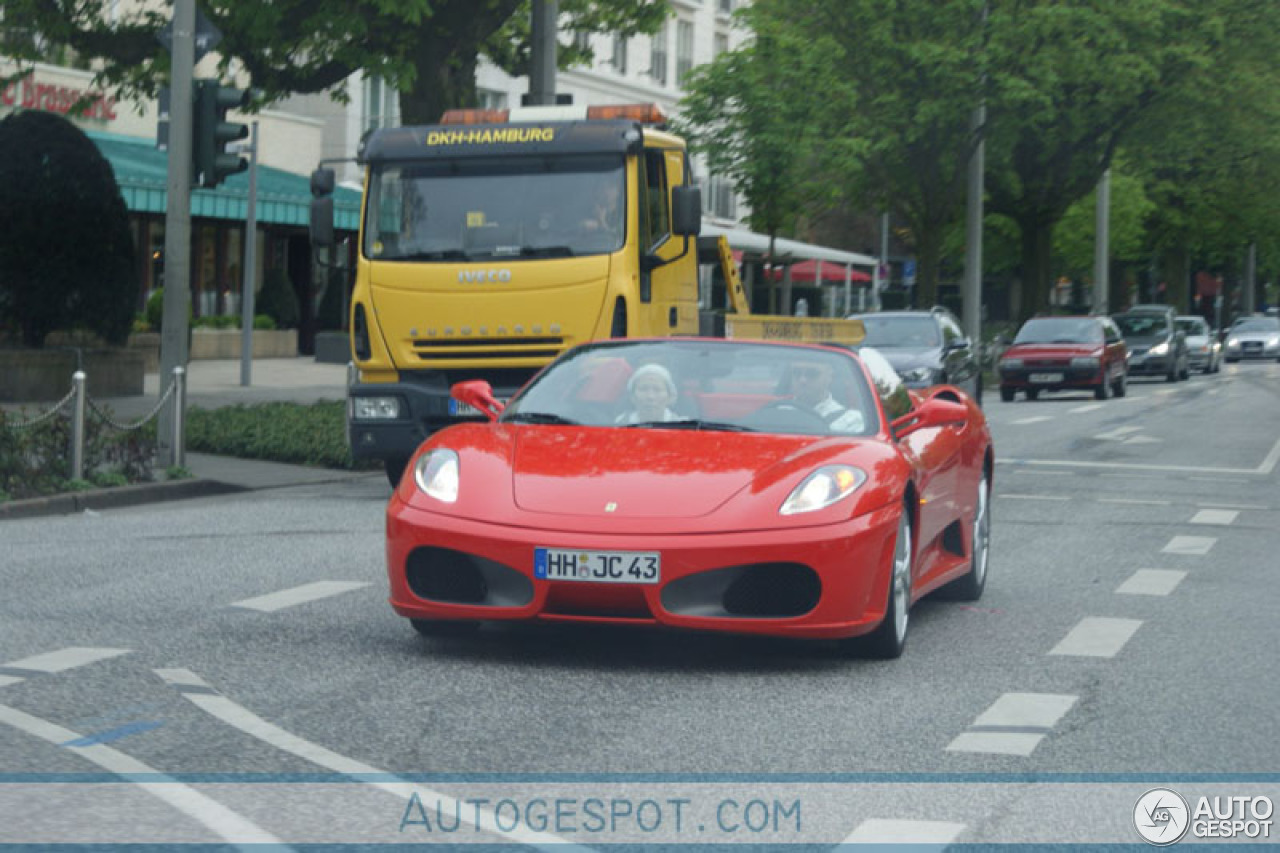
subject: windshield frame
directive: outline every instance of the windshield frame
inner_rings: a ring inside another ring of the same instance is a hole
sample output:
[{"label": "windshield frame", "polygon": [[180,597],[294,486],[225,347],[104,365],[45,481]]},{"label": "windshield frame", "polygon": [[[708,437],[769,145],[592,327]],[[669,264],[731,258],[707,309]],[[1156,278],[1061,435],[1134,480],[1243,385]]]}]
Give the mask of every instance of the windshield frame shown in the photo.
[{"label": "windshield frame", "polygon": [[[1105,333],[1101,322],[1094,318],[1062,316],[1064,317],[1035,317],[1027,320],[1018,331],[1012,345],[1050,345],[1055,343],[1077,345],[1101,345],[1105,343]],[[1076,332],[1088,328],[1089,334],[1087,340]],[[1033,337],[1029,332],[1037,332]],[[1042,327],[1048,330],[1041,332]]]}]

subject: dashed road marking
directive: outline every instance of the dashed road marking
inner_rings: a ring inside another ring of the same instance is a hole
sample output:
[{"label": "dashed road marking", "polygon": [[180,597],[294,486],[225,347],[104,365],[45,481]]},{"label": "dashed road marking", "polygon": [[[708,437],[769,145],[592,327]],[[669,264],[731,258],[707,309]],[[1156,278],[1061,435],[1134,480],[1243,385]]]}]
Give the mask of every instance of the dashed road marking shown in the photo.
[{"label": "dashed road marking", "polygon": [[1143,623],[1139,620],[1095,617],[1085,617],[1048,653],[1052,655],[1098,657],[1114,657],[1128,641]]},{"label": "dashed road marking", "polygon": [[1176,587],[1187,575],[1185,571],[1150,569],[1139,569],[1116,590],[1117,594],[1164,596],[1171,594]]},{"label": "dashed road marking", "polygon": [[296,587],[236,602],[232,606],[264,612],[274,612],[289,607],[307,603],[371,585],[365,582],[339,581],[318,581]]},{"label": "dashed road marking", "polygon": [[1166,553],[1193,556],[1205,556],[1217,541],[1216,537],[1174,536],[1166,546],[1162,549],[1162,553]]},{"label": "dashed road marking", "polygon": [[1017,425],[1028,425],[1048,421],[1052,419],[1048,416],[1033,416],[1012,421],[1012,424]]},{"label": "dashed road marking", "polygon": [[1195,505],[1202,508],[1210,508],[1263,511],[1269,511],[1272,507],[1259,505],[1239,504],[1235,504],[1216,502],[1199,502]]},{"label": "dashed road marking", "polygon": [[995,497],[1010,499],[1041,501],[1067,501],[1071,499],[1066,496],[1032,495],[1004,493],[1000,493]]},{"label": "dashed road marking", "polygon": [[20,682],[32,676],[57,673],[129,653],[132,650],[124,649],[89,647],[68,647],[57,651],[40,654],[2,664],[0,664],[0,687]]},{"label": "dashed road marking", "polygon": [[97,742],[89,742],[80,734],[43,719],[32,716],[11,707],[0,705],[0,722],[52,744],[60,746],[118,776],[146,775],[147,781],[132,784],[200,823],[218,837],[231,844],[281,844],[276,838],[249,820],[195,789],[159,772],[133,757]]},{"label": "dashed road marking", "polygon": [[1141,499],[1115,498],[1098,498],[1097,502],[1101,503],[1120,504],[1145,505],[1166,506],[1171,505],[1172,501],[1163,500]]},{"label": "dashed road marking", "polygon": [[1231,525],[1239,515],[1239,510],[1217,509],[1202,509],[1191,518],[1189,523],[1207,525]]},{"label": "dashed road marking", "polygon": [[968,730],[957,737],[946,747],[947,751],[990,753],[1028,756],[1075,703],[1079,697],[1072,695],[1023,693],[1006,693],[978,717]]},{"label": "dashed road marking", "polygon": [[966,824],[939,821],[911,820],[868,819],[864,821],[844,840],[843,844],[928,844],[945,845],[955,840],[966,828]]}]

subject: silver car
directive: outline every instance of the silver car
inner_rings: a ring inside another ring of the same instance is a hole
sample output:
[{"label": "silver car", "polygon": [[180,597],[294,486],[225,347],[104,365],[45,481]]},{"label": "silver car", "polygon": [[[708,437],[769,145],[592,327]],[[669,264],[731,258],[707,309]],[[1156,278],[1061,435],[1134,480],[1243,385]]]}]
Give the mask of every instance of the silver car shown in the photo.
[{"label": "silver car", "polygon": [[1236,321],[1228,332],[1225,351],[1225,360],[1230,363],[1243,359],[1258,358],[1280,360],[1280,318],[1269,316],[1249,316]]},{"label": "silver car", "polygon": [[1176,326],[1184,332],[1190,368],[1207,374],[1220,371],[1222,355],[1222,344],[1205,319],[1197,315],[1181,315],[1176,318]]}]

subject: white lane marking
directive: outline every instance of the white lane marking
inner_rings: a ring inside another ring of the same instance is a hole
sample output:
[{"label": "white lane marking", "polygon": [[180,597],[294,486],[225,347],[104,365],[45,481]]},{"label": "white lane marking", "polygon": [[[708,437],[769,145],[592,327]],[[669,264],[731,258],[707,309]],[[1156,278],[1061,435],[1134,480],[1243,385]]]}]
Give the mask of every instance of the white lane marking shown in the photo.
[{"label": "white lane marking", "polygon": [[1097,498],[1098,503],[1122,504],[1166,506],[1171,505],[1172,501],[1160,500],[1137,499],[1115,498]]},{"label": "white lane marking", "polygon": [[279,840],[252,822],[202,793],[159,772],[141,761],[105,745],[71,746],[71,742],[82,740],[83,736],[74,731],[0,704],[0,722],[55,745],[60,746],[118,776],[144,775],[155,781],[131,782],[139,788],[200,823],[228,843],[240,845],[280,844]]},{"label": "white lane marking", "polygon": [[4,675],[0,675],[0,687],[8,686],[9,685],[22,682],[23,678]]},{"label": "white lane marking", "polygon": [[296,587],[236,602],[232,606],[264,612],[273,612],[289,607],[307,603],[371,585],[365,582],[339,581],[318,581]]},{"label": "white lane marking", "polygon": [[1203,508],[1210,508],[1248,510],[1267,511],[1272,508],[1268,506],[1241,504],[1235,504],[1216,502],[1197,502],[1196,506]]},{"label": "white lane marking", "polygon": [[1237,485],[1247,485],[1249,481],[1241,479],[1216,477],[1198,477],[1192,476],[1187,479],[1198,482],[1204,482],[1219,483]]},{"label": "white lane marking", "polygon": [[1103,473],[1098,475],[1100,478],[1115,479],[1120,479],[1129,482],[1135,480],[1164,480],[1168,478],[1155,475],[1147,474],[1134,474],[1130,473],[1122,474]]},{"label": "white lane marking", "polygon": [[1095,617],[1085,617],[1048,654],[1053,655],[1099,657],[1114,657],[1134,634],[1143,623],[1139,620]]},{"label": "white lane marking", "polygon": [[[416,795],[420,801],[432,802],[449,814],[462,814],[462,820],[480,830],[489,831],[519,843],[534,846],[558,845],[557,852],[582,849],[557,836],[519,827],[511,831],[500,830],[492,811],[478,808],[464,809],[459,801],[419,785],[402,781],[385,771],[339,754],[291,733],[265,720],[219,693],[196,674],[187,669],[156,669],[156,675],[179,690],[187,700],[217,719],[275,748],[337,773],[362,777],[358,781],[409,801]],[[395,781],[378,781],[372,776]]]},{"label": "white lane marking", "polygon": [[1062,496],[1028,495],[1023,494],[1001,493],[995,497],[1010,499],[1042,501],[1067,501],[1070,497]]},{"label": "white lane marking", "polygon": [[1098,433],[1092,437],[1097,440],[1114,441],[1125,441],[1130,434],[1140,431],[1143,427],[1133,426],[1122,426],[1114,429],[1108,432]]},{"label": "white lane marking", "polygon": [[1097,410],[1103,408],[1102,403],[1095,403],[1078,407],[1068,410],[1071,413],[1085,413]]},{"label": "white lane marking", "polygon": [[1012,424],[1017,425],[1028,425],[1048,421],[1052,419],[1048,416],[1033,416],[1012,421]]},{"label": "white lane marking", "polygon": [[1191,518],[1189,523],[1207,525],[1231,525],[1239,515],[1239,510],[1217,509],[1202,509]]},{"label": "white lane marking", "polygon": [[1131,463],[1103,462],[1094,462],[1075,460],[1041,460],[1014,458],[996,459],[997,464],[1006,464],[1024,466],[1049,466],[1079,468],[1166,472],[1175,473],[1238,474],[1265,474],[1271,472],[1255,469],[1222,468],[1210,467],[1158,465]]},{"label": "white lane marking", "polygon": [[69,647],[63,649],[1,664],[0,667],[19,669],[51,674],[129,653],[128,649],[84,647]]},{"label": "white lane marking", "polygon": [[1016,468],[1008,473],[1019,473],[1034,474],[1038,476],[1075,476],[1076,472],[1066,471],[1056,471],[1040,470],[1034,471]]},{"label": "white lane marking", "polygon": [[978,717],[967,731],[958,736],[946,747],[947,751],[990,753],[1028,756],[1057,722],[1077,701],[1078,697],[1073,695],[1021,693],[1006,693]]},{"label": "white lane marking", "polygon": [[1279,438],[1267,456],[1257,470],[1256,473],[1265,474],[1270,474],[1280,462],[1280,440]]},{"label": "white lane marking", "polygon": [[1141,435],[1135,435],[1135,436],[1125,439],[1123,443],[1127,445],[1140,444],[1162,443],[1164,439]]},{"label": "white lane marking", "polygon": [[869,819],[862,822],[842,843],[847,844],[932,844],[945,845],[955,840],[966,828],[965,824],[940,821],[912,820]]},{"label": "white lane marking", "polygon": [[1185,571],[1150,569],[1139,569],[1116,590],[1117,594],[1164,596],[1171,594],[1176,587],[1187,575]]},{"label": "white lane marking", "polygon": [[1204,556],[1218,540],[1214,537],[1174,536],[1166,546],[1162,549],[1162,553],[1167,553],[1194,556]]}]

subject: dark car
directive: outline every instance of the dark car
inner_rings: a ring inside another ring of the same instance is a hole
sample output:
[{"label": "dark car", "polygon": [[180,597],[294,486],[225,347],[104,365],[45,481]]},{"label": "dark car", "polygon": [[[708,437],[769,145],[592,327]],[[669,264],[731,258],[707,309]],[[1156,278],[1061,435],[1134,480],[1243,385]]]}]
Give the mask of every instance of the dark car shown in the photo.
[{"label": "dark car", "polygon": [[1024,391],[1028,399],[1035,400],[1042,390],[1093,389],[1096,399],[1106,399],[1113,394],[1120,398],[1127,393],[1127,347],[1116,325],[1106,316],[1045,316],[1031,318],[1021,327],[1013,343],[1000,358],[999,365],[1001,399],[1006,402],[1012,401],[1019,390]]},{"label": "dark car", "polygon": [[951,384],[961,387],[980,404],[982,390],[980,365],[972,342],[965,336],[955,315],[939,305],[930,310],[889,311],[855,315],[863,323],[866,333],[864,345],[873,347],[889,361],[909,388],[924,388],[940,384]]},{"label": "dark car", "polygon": [[1164,375],[1169,383],[1189,378],[1190,364],[1184,333],[1176,326],[1176,312],[1170,305],[1134,306],[1136,307],[1112,317],[1128,344],[1130,355],[1128,369],[1130,375]]}]

